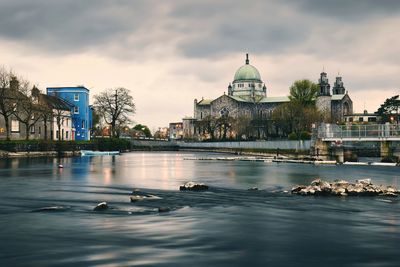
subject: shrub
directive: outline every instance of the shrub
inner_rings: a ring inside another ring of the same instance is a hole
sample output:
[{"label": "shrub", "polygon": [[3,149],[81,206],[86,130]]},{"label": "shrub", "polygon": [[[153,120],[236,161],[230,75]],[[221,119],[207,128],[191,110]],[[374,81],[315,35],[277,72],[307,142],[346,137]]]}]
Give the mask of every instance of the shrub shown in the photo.
[{"label": "shrub", "polygon": [[298,140],[298,137],[296,133],[293,132],[289,134],[288,137],[289,140]]},{"label": "shrub", "polygon": [[300,134],[300,140],[310,140],[311,138],[311,137],[310,133],[306,131],[302,131]]}]

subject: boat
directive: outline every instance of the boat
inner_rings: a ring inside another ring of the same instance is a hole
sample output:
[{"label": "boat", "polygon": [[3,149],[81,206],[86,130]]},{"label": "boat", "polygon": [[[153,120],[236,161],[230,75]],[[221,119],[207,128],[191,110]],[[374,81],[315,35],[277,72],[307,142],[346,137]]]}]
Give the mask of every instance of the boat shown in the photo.
[{"label": "boat", "polygon": [[118,151],[101,151],[85,150],[81,150],[81,156],[94,156],[111,155],[118,155],[121,153]]}]

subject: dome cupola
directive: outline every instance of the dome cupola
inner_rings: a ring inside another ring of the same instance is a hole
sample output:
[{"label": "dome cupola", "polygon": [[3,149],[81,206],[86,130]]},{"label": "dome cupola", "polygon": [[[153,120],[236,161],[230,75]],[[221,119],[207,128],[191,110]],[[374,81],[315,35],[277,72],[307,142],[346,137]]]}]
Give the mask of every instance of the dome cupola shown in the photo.
[{"label": "dome cupola", "polygon": [[253,66],[249,64],[249,59],[248,54],[246,54],[246,58],[245,65],[241,66],[236,72],[234,78],[234,82],[241,81],[257,81],[261,82],[261,77],[259,71]]},{"label": "dome cupola", "polygon": [[250,55],[246,54],[245,64],[243,65],[236,71],[232,85],[232,89],[228,90],[228,94],[232,96],[237,96],[249,101],[255,101],[255,99],[259,99],[266,96],[266,88],[261,79],[260,73],[254,66],[250,65],[249,60],[249,56]]}]

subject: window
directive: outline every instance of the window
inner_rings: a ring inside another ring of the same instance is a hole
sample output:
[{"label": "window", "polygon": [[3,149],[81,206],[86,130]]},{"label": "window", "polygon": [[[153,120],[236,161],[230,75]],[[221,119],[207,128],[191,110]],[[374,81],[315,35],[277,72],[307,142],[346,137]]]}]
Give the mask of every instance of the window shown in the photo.
[{"label": "window", "polygon": [[38,130],[38,134],[41,135],[41,127],[39,125]]},{"label": "window", "polygon": [[67,118],[66,121],[66,126],[69,127],[69,118]]},{"label": "window", "polygon": [[82,120],[82,124],[81,128],[84,129],[85,127],[85,120]]},{"label": "window", "polygon": [[67,130],[65,135],[67,141],[69,138],[69,131],[68,132]]},{"label": "window", "polygon": [[377,121],[376,117],[368,117],[368,122],[376,122]]},{"label": "window", "polygon": [[79,101],[79,94],[75,93],[77,94],[74,94],[74,101]]},{"label": "window", "polygon": [[75,114],[79,114],[79,107],[75,106],[74,108],[74,112]]},{"label": "window", "polygon": [[363,122],[363,120],[364,122],[363,117],[359,117],[359,122]]},{"label": "window", "polygon": [[35,126],[34,125],[30,127],[30,133],[33,134],[35,133]]},{"label": "window", "polygon": [[353,122],[353,118],[351,116],[349,119],[349,122]]},{"label": "window", "polygon": [[18,132],[20,131],[20,127],[19,122],[18,120],[11,120],[11,132]]}]

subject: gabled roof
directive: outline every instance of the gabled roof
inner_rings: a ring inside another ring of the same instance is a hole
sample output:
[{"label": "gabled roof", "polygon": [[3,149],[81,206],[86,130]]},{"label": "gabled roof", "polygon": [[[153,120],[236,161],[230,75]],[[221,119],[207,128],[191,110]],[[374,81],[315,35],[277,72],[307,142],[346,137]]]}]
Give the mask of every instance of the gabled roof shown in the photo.
[{"label": "gabled roof", "polygon": [[54,109],[56,109],[70,111],[73,106],[72,104],[62,99],[55,96],[43,94],[41,94],[41,97],[46,104]]},{"label": "gabled roof", "polygon": [[210,105],[213,100],[214,99],[203,99],[196,104],[198,105]]}]

